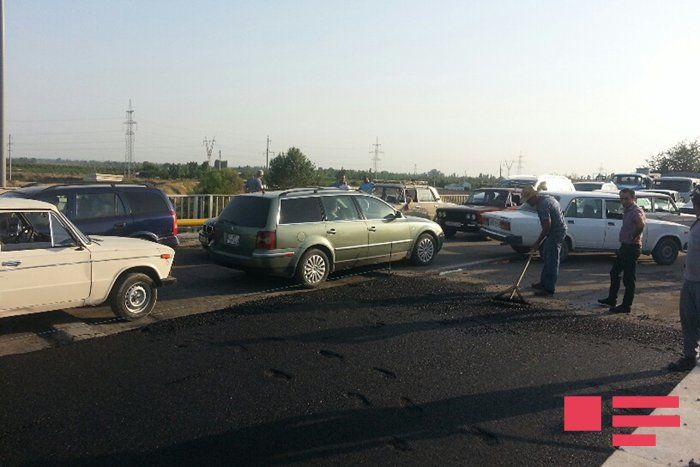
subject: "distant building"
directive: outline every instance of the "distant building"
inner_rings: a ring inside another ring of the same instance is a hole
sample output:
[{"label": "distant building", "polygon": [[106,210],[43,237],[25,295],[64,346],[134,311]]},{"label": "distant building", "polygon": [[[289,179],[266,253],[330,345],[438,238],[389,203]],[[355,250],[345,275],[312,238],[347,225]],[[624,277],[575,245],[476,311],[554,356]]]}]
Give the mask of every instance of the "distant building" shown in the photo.
[{"label": "distant building", "polygon": [[101,182],[123,182],[123,175],[107,174],[96,173],[87,176],[83,179],[86,181]]},{"label": "distant building", "polygon": [[225,160],[215,160],[214,163],[214,168],[218,170],[224,169],[228,167],[228,162]]}]

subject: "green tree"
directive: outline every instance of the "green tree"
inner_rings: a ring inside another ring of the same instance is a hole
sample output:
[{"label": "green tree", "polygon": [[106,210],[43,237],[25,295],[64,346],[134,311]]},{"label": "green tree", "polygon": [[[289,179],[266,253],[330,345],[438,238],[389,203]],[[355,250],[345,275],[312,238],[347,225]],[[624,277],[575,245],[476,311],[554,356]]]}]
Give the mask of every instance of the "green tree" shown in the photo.
[{"label": "green tree", "polygon": [[660,153],[648,160],[650,166],[653,170],[664,174],[670,172],[700,172],[700,141],[696,140],[691,142],[681,141],[671,148]]},{"label": "green tree", "polygon": [[297,148],[293,147],[288,150],[286,154],[280,154],[271,160],[269,166],[269,172],[267,176],[268,183],[271,188],[278,189],[285,189],[308,186],[313,186],[317,184],[318,178],[314,164]]},{"label": "green tree", "polygon": [[194,189],[193,193],[206,194],[237,194],[242,192],[243,181],[235,170],[229,168],[221,170],[210,170],[204,173],[199,180],[198,184]]}]

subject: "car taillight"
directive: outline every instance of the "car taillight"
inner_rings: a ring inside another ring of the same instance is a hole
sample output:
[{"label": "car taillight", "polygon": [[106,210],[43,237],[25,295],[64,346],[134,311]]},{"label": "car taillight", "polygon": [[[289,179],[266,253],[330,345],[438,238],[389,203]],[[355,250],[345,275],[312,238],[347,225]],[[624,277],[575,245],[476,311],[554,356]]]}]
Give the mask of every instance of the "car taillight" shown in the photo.
[{"label": "car taillight", "polygon": [[276,231],[258,231],[256,238],[256,249],[271,250],[276,249]]},{"label": "car taillight", "polygon": [[511,230],[511,225],[510,221],[509,221],[504,220],[500,221],[500,227],[502,230],[509,231]]},{"label": "car taillight", "polygon": [[173,223],[172,230],[172,235],[175,236],[179,234],[177,223],[177,216],[176,211],[172,210],[171,211],[171,215]]}]

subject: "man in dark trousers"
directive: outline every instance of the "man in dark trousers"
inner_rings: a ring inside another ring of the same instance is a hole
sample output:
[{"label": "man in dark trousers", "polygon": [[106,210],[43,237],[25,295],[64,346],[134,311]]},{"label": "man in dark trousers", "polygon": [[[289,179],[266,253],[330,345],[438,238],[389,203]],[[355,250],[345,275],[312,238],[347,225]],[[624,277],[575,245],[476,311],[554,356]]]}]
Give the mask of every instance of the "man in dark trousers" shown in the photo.
[{"label": "man in dark trousers", "polygon": [[696,367],[697,361],[697,354],[696,350],[700,336],[700,188],[696,188],[691,195],[694,211],[697,219],[691,227],[689,236],[684,273],[684,282],[682,287],[679,307],[683,338],[683,356],[679,361],[669,364],[668,369],[672,371],[689,371]]},{"label": "man in dark trousers", "polygon": [[539,251],[544,264],[539,282],[531,285],[536,290],[535,295],[547,297],[553,295],[558,277],[561,248],[566,235],[567,230],[560,204],[554,197],[544,194],[540,194],[531,186],[527,186],[522,190],[521,199],[531,206],[536,208],[542,229],[537,241],[531,247],[531,252]]},{"label": "man in dark trousers", "polygon": [[[599,304],[610,306],[610,313],[630,313],[634,297],[636,282],[636,264],[641,252],[642,236],[646,220],[644,212],[636,203],[636,198],[634,190],[625,187],[619,194],[622,205],[624,209],[622,226],[619,235],[620,247],[615,261],[610,272],[611,281],[608,297],[598,300]],[[622,277],[625,288],[625,294],[621,305],[617,306],[617,299]]]}]

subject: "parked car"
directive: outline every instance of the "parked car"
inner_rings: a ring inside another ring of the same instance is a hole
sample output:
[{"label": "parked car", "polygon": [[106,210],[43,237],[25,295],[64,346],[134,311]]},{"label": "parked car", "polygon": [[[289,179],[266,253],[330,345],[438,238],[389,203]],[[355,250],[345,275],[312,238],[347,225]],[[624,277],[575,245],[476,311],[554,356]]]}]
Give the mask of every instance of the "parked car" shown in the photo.
[{"label": "parked car", "polygon": [[[601,192],[551,193],[560,203],[563,209],[568,230],[561,254],[564,260],[570,252],[587,251],[616,251],[620,245],[618,237],[622,222],[623,207],[617,195]],[[525,205],[516,210],[484,214],[484,224],[480,231],[485,235],[509,245],[516,251],[525,253],[536,240],[541,230],[538,214],[530,207]],[[687,247],[689,228],[685,225],[648,218],[643,234],[642,254],[650,254],[658,264],[666,265],[674,263],[680,251]]]},{"label": "parked car", "polygon": [[652,189],[671,190],[677,191],[680,195],[680,199],[676,199],[677,202],[687,202],[691,201],[692,192],[697,184],[700,183],[700,179],[690,177],[670,176],[663,176],[654,180]]},{"label": "parked car", "polygon": [[645,212],[647,218],[672,222],[690,226],[695,222],[695,216],[682,213],[672,199],[666,194],[642,190],[636,193],[637,203]]},{"label": "parked car", "polygon": [[615,184],[611,182],[593,181],[583,181],[579,182],[575,182],[574,185],[576,191],[614,191],[616,192],[620,190]]},{"label": "parked car", "polygon": [[620,174],[613,174],[611,181],[620,189],[627,188],[635,190],[649,189],[653,187],[653,179],[647,175],[638,173],[622,173]]},{"label": "parked car", "polygon": [[22,188],[5,193],[3,197],[17,197],[49,202],[55,206],[83,232],[88,235],[103,235],[140,238],[164,244],[176,248],[179,243],[178,236],[177,217],[173,206],[167,196],[159,189],[145,185],[125,184],[91,184],[89,185],[73,185],[33,186]]},{"label": "parked car", "polygon": [[675,203],[683,203],[681,194],[677,191],[673,190],[657,189],[643,189],[636,192],[638,195],[644,193],[653,193],[666,195],[670,197]]},{"label": "parked car", "polygon": [[695,216],[695,212],[694,207],[692,201],[686,203],[679,207],[679,211],[683,214],[687,214]]},{"label": "parked car", "polygon": [[51,204],[38,201],[16,198],[0,198],[0,317],[109,303],[116,316],[128,320],[142,318],[151,312],[157,300],[157,288],[175,282],[169,275],[174,257],[174,250],[167,246],[136,239],[103,236],[91,237],[85,235]]},{"label": "parked car", "polygon": [[515,175],[502,179],[498,184],[499,187],[512,188],[518,188],[522,189],[526,186],[532,186],[539,191],[574,191],[575,189],[570,179],[566,177],[558,175],[542,175],[538,176],[532,175]]},{"label": "parked car", "polygon": [[521,205],[520,194],[520,189],[510,188],[482,188],[472,192],[464,204],[437,208],[437,221],[443,229],[446,237],[453,237],[458,231],[467,232],[479,232],[482,220],[482,215],[487,212],[497,211]]},{"label": "parked car", "polygon": [[445,190],[458,191],[470,191],[471,189],[471,185],[470,183],[465,181],[466,182],[455,183],[449,184],[444,187]]},{"label": "parked car", "polygon": [[363,265],[410,259],[414,264],[424,266],[430,264],[442,247],[444,235],[439,225],[426,219],[407,216],[379,198],[360,192],[351,192],[333,189],[310,188],[241,195],[235,196],[219,216],[214,225],[214,236],[209,248],[212,259],[219,264],[249,271],[296,278],[303,286],[314,287],[320,285],[332,271]]},{"label": "parked car", "polygon": [[375,184],[373,194],[390,204],[397,210],[402,211],[404,215],[420,217],[432,220],[436,219],[437,208],[447,206],[454,204],[441,202],[441,198],[436,188],[428,185],[427,182],[420,182],[412,181],[408,182],[398,181],[385,181],[379,180],[374,182]]},{"label": "parked car", "polygon": [[218,218],[214,217],[206,220],[198,232],[198,238],[202,247],[206,250],[208,250],[210,245],[214,238],[214,227]]}]

